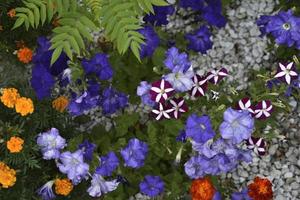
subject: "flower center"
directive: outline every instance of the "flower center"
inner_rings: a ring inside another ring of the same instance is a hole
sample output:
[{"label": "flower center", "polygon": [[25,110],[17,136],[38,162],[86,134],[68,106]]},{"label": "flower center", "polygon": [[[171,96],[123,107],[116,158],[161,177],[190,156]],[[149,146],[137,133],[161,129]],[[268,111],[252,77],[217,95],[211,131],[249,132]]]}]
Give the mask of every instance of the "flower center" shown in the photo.
[{"label": "flower center", "polygon": [[200,128],[204,131],[206,130],[206,126],[204,124],[200,124]]},{"label": "flower center", "polygon": [[285,23],[282,25],[283,29],[288,30],[290,30],[291,26],[290,23]]},{"label": "flower center", "polygon": [[165,90],[163,89],[162,88],[160,93],[163,94],[165,93]]}]

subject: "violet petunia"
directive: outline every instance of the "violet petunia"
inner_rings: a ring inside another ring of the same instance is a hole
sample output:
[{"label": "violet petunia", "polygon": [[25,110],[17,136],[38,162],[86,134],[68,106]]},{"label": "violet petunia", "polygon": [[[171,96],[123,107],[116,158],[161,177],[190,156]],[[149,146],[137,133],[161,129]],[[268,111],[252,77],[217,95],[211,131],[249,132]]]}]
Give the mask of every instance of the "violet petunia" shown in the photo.
[{"label": "violet petunia", "polygon": [[139,185],[140,191],[148,196],[153,198],[154,197],[158,196],[160,194],[164,191],[164,183],[162,179],[158,176],[154,176],[146,175],[143,180]]},{"label": "violet petunia", "polygon": [[103,176],[111,176],[112,172],[119,166],[119,160],[115,153],[111,151],[107,155],[101,156],[99,160],[100,164],[96,169],[96,172],[94,172]]}]

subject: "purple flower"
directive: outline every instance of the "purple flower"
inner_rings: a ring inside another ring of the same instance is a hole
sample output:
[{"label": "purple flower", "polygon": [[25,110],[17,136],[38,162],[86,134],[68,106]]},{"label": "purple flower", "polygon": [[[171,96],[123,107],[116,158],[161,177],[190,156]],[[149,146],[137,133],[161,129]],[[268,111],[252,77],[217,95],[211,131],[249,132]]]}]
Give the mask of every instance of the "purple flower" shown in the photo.
[{"label": "purple flower", "polygon": [[169,106],[167,106],[161,103],[159,103],[152,111],[153,115],[154,115],[156,120],[166,119],[170,119],[171,118],[171,114],[174,110]]},{"label": "purple flower", "polygon": [[85,112],[83,111],[87,111],[95,107],[96,107],[99,102],[99,96],[93,96],[88,92],[90,91],[85,91],[79,96],[72,99],[68,107],[69,112],[73,115],[76,116],[81,115]]},{"label": "purple flower", "polygon": [[194,140],[194,141],[204,143],[208,140],[213,138],[215,135],[215,133],[213,129],[212,128],[210,117],[206,115],[201,115],[203,116],[199,117],[195,114],[193,114],[189,116],[186,123],[186,135]]},{"label": "purple flower", "polygon": [[204,5],[204,4],[203,0],[180,0],[179,2],[179,6],[183,8],[190,8],[195,11],[201,11],[203,9]]},{"label": "purple flower", "polygon": [[112,191],[116,190],[120,182],[117,181],[117,179],[115,179],[111,181],[107,181],[100,175],[95,173],[92,178],[91,182],[91,186],[88,188],[87,192],[88,192],[90,196],[95,197],[99,197],[103,194],[105,194]]},{"label": "purple flower", "polygon": [[139,30],[138,32],[142,34],[145,38],[145,44],[142,44],[141,47],[140,54],[141,58],[147,57],[151,57],[153,54],[155,50],[158,46],[160,42],[160,40],[158,36],[154,30],[151,26],[145,26],[144,28]]},{"label": "purple flower", "polygon": [[153,176],[147,175],[143,178],[145,179],[139,184],[140,190],[143,194],[145,194],[150,197],[154,197],[159,195],[160,194],[164,191],[164,183],[162,179],[158,176]]},{"label": "purple flower", "polygon": [[250,137],[246,142],[248,149],[251,149],[252,150],[257,154],[262,156],[265,155],[266,151],[266,143],[263,138],[260,138]]},{"label": "purple flower", "polygon": [[155,82],[150,86],[152,86],[150,90],[150,96],[153,101],[163,103],[165,102],[165,100],[172,96],[174,92],[174,89],[173,89],[171,84],[163,79],[160,80]]},{"label": "purple flower", "polygon": [[237,144],[250,137],[254,129],[254,120],[251,116],[248,111],[243,111],[233,110],[232,108],[228,108],[224,113],[224,120],[220,126],[220,128],[219,128],[222,138],[227,139],[231,139],[233,143],[233,144]]},{"label": "purple flower", "polygon": [[208,159],[203,156],[199,155],[198,156],[194,156],[189,159],[191,160],[189,160],[184,164],[185,172],[191,179],[195,179],[204,177],[205,176],[205,172],[204,169],[209,167],[210,165],[210,163]]},{"label": "purple flower", "polygon": [[273,106],[270,100],[262,100],[264,101],[260,101],[255,107],[254,113],[255,117],[255,118],[260,119],[265,119],[271,116],[271,114],[273,111]]},{"label": "purple flower", "polygon": [[139,83],[141,84],[137,87],[137,95],[141,97],[142,101],[143,104],[148,105],[152,107],[155,105],[155,102],[151,100],[150,93],[151,85],[147,83],[149,82],[143,81]]},{"label": "purple flower", "polygon": [[89,171],[89,166],[86,162],[85,164],[83,156],[83,152],[82,150],[78,150],[73,153],[72,153],[68,151],[61,154],[59,160],[61,162],[57,162],[57,165],[60,171],[61,172],[67,175],[68,179],[70,179],[74,185],[76,185],[81,182],[82,179],[86,177]]},{"label": "purple flower", "polygon": [[222,196],[220,192],[218,191],[216,191],[214,195],[212,200],[222,200]]},{"label": "purple flower", "polygon": [[[281,63],[279,63],[279,66],[277,72],[275,76],[275,78],[277,78],[284,81],[288,84],[290,85],[292,80],[299,78],[298,77],[298,73],[297,73],[293,62],[288,63],[290,64],[285,65]],[[300,26],[299,27],[300,29]]]},{"label": "purple flower", "polygon": [[251,113],[252,115],[254,112],[254,107],[251,102],[250,98],[246,97],[238,101],[237,109],[240,110],[245,110]]},{"label": "purple flower", "polygon": [[78,149],[81,149],[83,152],[84,160],[87,161],[92,161],[93,157],[93,153],[96,147],[97,146],[93,143],[91,143],[87,140],[84,140],[84,142],[80,144],[79,143]]},{"label": "purple flower", "polygon": [[176,139],[177,142],[186,142],[186,138],[187,139],[185,130],[181,130],[177,136]]},{"label": "purple flower", "polygon": [[125,148],[121,149],[121,154],[125,162],[125,166],[131,167],[134,168],[139,168],[143,166],[148,152],[148,145],[144,142],[141,141],[136,138],[133,138],[129,140],[128,144]]},{"label": "purple flower", "polygon": [[91,97],[94,97],[99,95],[100,88],[100,84],[94,80],[92,80],[94,79],[90,80],[87,82],[88,84],[87,90]]},{"label": "purple flower", "polygon": [[168,24],[168,21],[167,16],[173,14],[175,10],[173,6],[171,5],[169,6],[153,6],[155,14],[149,14],[144,17],[144,21],[151,23],[152,25],[159,26]]},{"label": "purple flower", "polygon": [[168,74],[164,77],[165,80],[169,82],[176,91],[181,92],[189,91],[192,87],[193,86],[193,82],[191,78],[194,76],[194,72],[192,71],[186,71],[185,73],[181,72],[172,73]]},{"label": "purple flower", "polygon": [[188,107],[185,103],[184,99],[181,97],[179,98],[174,98],[169,100],[170,105],[172,110],[172,117],[176,119],[180,118],[182,112],[183,113],[184,113],[188,111]]},{"label": "purple flower", "polygon": [[225,26],[226,24],[226,20],[224,16],[222,14],[222,4],[221,0],[205,0],[207,6],[203,8],[202,18],[207,21],[210,25],[213,25],[219,28],[221,28]]},{"label": "purple flower", "polygon": [[206,54],[207,50],[211,49],[213,44],[211,40],[210,41],[211,33],[207,27],[208,26],[203,25],[192,34],[186,34],[185,37],[189,42],[188,48],[197,52],[201,52],[202,54]]},{"label": "purple flower", "polygon": [[56,198],[56,196],[53,191],[52,189],[54,182],[54,180],[50,181],[47,182],[47,183],[37,190],[37,194],[44,200],[51,200]]},{"label": "purple flower", "polygon": [[96,168],[96,172],[94,172],[103,176],[111,176],[112,172],[119,166],[119,160],[115,153],[111,151],[106,155],[105,156],[101,156],[99,160],[100,161],[100,165]]},{"label": "purple flower", "polygon": [[87,75],[92,74],[96,74],[100,80],[107,80],[113,77],[113,71],[109,62],[108,57],[106,54],[98,53],[90,60],[83,59],[82,64],[83,67]]},{"label": "purple flower", "polygon": [[51,74],[49,70],[42,65],[41,64],[37,64],[33,67],[32,71],[31,80],[31,85],[34,90],[36,94],[38,99],[40,100],[51,96],[51,91],[55,83],[54,77]]},{"label": "purple flower", "polygon": [[186,53],[179,53],[179,50],[175,47],[171,47],[166,53],[166,57],[167,57],[164,62],[165,66],[171,70],[172,70],[173,73],[180,72],[185,72],[190,68],[191,64]]},{"label": "purple flower", "polygon": [[60,154],[60,150],[64,148],[66,145],[66,140],[59,135],[59,131],[55,128],[50,128],[52,129],[48,131],[43,133],[39,133],[37,140],[37,145],[40,147],[43,154],[43,159],[49,160],[51,159],[55,159],[59,158]]},{"label": "purple flower", "polygon": [[209,72],[207,76],[207,80],[211,82],[216,85],[218,83],[225,77],[228,76],[228,71],[224,68],[222,68],[218,70],[213,70]]},{"label": "purple flower", "polygon": [[266,25],[268,24],[272,17],[271,16],[263,15],[256,21],[256,23],[259,28],[262,35],[262,36],[266,34]]},{"label": "purple flower", "polygon": [[190,93],[193,98],[201,96],[204,96],[207,89],[208,84],[207,83],[207,79],[204,77],[199,76],[201,75],[195,74],[192,79],[193,81],[193,85],[191,90]]},{"label": "purple flower", "polygon": [[245,188],[240,192],[236,192],[232,193],[231,198],[231,200],[251,200],[253,199],[249,197],[248,194],[248,190],[249,189]]},{"label": "purple flower", "polygon": [[109,87],[103,90],[101,102],[100,104],[103,110],[102,109],[103,114],[112,114],[116,112],[117,110],[122,109],[127,106],[128,102],[128,98],[126,94],[123,93],[118,91],[111,87]]}]

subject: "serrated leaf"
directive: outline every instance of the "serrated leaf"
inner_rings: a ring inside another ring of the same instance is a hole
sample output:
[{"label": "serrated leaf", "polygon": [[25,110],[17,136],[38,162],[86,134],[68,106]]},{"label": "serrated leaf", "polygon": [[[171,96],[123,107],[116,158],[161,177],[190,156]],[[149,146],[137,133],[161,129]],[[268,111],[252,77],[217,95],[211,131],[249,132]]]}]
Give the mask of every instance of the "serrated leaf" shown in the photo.
[{"label": "serrated leaf", "polygon": [[64,11],[67,12],[70,6],[70,4],[69,0],[62,0]]},{"label": "serrated leaf", "polygon": [[50,23],[53,17],[54,11],[54,4],[52,0],[48,0],[47,3],[47,9],[48,19],[48,23]]},{"label": "serrated leaf", "polygon": [[130,46],[133,53],[140,62],[141,62],[140,55],[140,51],[139,53],[140,50],[140,46],[137,42],[133,41],[132,42]]},{"label": "serrated leaf", "polygon": [[95,22],[93,22],[87,17],[83,15],[83,17],[82,15],[79,19],[81,22],[92,30],[94,30],[94,31],[98,29],[96,25],[93,23]]},{"label": "serrated leaf", "polygon": [[78,21],[76,22],[76,26],[77,26],[80,33],[86,38],[91,41],[93,41],[93,39],[91,35],[87,30],[85,26]]},{"label": "serrated leaf", "polygon": [[41,13],[40,11],[41,15],[41,18],[42,26],[45,22],[47,17],[46,12],[46,7],[43,3],[40,8],[41,8]]},{"label": "serrated leaf", "polygon": [[70,60],[73,60],[73,54],[71,49],[71,45],[66,41],[65,40],[63,47],[64,45],[63,49],[65,53],[66,53]]},{"label": "serrated leaf", "polygon": [[151,3],[156,6],[168,6],[169,5],[166,1],[162,0],[151,0]]},{"label": "serrated leaf", "polygon": [[16,21],[12,29],[13,30],[17,28],[22,25],[25,19],[23,17],[19,17]]},{"label": "serrated leaf", "polygon": [[71,46],[78,55],[80,55],[80,50],[79,46],[73,36],[69,36],[68,39],[70,43]]},{"label": "serrated leaf", "polygon": [[63,48],[63,46],[60,46],[56,48],[53,53],[51,59],[51,65],[53,65],[59,57],[61,55]]}]

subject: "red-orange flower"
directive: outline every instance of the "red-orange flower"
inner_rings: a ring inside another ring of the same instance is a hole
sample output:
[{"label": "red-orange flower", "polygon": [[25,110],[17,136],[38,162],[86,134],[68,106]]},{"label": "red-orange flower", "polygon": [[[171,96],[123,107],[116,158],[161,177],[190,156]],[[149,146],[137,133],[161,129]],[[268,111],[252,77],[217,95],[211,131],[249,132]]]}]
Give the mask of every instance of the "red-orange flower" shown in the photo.
[{"label": "red-orange flower", "polygon": [[16,10],[14,9],[13,9],[9,10],[10,11],[6,14],[11,18],[12,18],[16,16]]},{"label": "red-orange flower", "polygon": [[265,178],[255,177],[254,182],[249,185],[248,188],[248,195],[255,200],[269,200],[273,199],[272,183],[267,179]]},{"label": "red-orange flower", "polygon": [[190,193],[192,197],[192,200],[212,200],[216,191],[210,179],[206,178],[201,178],[193,181],[191,186],[190,189]]},{"label": "red-orange flower", "polygon": [[27,64],[28,63],[32,60],[32,56],[33,54],[32,50],[26,47],[19,49],[17,53],[17,54],[19,61]]}]

